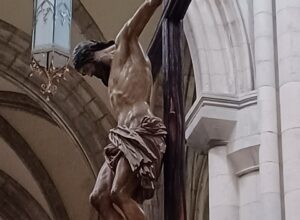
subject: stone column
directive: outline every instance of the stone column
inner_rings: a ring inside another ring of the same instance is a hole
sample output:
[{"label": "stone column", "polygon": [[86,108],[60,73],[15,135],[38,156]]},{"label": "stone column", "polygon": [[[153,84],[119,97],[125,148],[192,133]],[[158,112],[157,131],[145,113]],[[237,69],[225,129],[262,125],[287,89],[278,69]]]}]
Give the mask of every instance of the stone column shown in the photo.
[{"label": "stone column", "polygon": [[300,0],[276,0],[277,33],[278,47],[279,77],[280,107],[281,105],[281,126],[283,167],[284,189],[285,203],[285,220],[298,220],[300,215],[300,133],[300,21]]},{"label": "stone column", "polygon": [[219,146],[213,148],[209,150],[208,156],[209,168],[209,215],[210,220],[228,220],[226,219],[235,220],[239,220],[239,210],[238,187],[236,177],[233,173],[230,162],[227,157],[227,146]]},{"label": "stone column", "polygon": [[239,188],[240,208],[239,213],[240,217],[239,220],[264,220],[262,219],[260,209],[261,205],[259,199],[259,171],[253,171],[251,172],[243,175],[239,177]]},{"label": "stone column", "polygon": [[260,191],[261,213],[261,219],[268,220],[281,220],[281,214],[280,175],[279,165],[278,142],[277,100],[276,88],[274,44],[273,15],[273,0],[253,0],[254,26],[255,48],[256,81],[256,84],[258,92],[258,99],[260,123],[260,140],[259,159]]}]

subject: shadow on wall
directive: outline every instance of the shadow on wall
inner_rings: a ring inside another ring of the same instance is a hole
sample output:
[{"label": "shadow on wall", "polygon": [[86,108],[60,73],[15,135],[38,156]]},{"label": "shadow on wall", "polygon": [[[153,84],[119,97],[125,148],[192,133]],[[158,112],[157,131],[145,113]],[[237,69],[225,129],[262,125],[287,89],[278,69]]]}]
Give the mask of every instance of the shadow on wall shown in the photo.
[{"label": "shadow on wall", "polygon": [[187,216],[187,220],[209,220],[209,193],[208,186],[209,188],[208,181],[208,156],[194,150],[193,148],[187,147],[186,154],[186,194]]}]

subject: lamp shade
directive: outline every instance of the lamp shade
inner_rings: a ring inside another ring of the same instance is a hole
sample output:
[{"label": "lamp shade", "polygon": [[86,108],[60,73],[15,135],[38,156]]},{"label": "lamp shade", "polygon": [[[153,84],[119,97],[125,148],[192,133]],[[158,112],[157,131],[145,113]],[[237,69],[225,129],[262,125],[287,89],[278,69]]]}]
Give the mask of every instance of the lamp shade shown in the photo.
[{"label": "lamp shade", "polygon": [[66,65],[66,61],[70,55],[70,37],[71,31],[72,9],[72,0],[34,0],[34,19],[33,26],[32,49],[32,54],[34,59],[39,62],[39,65],[44,67],[49,68],[51,61],[54,67],[58,68],[62,67]]}]

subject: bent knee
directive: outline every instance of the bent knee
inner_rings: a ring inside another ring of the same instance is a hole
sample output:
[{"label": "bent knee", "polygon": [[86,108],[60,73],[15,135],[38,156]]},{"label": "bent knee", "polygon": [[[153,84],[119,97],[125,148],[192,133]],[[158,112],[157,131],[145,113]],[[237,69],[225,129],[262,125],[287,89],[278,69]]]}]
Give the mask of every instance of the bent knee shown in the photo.
[{"label": "bent knee", "polygon": [[98,207],[102,205],[100,204],[102,204],[109,198],[107,198],[108,196],[106,192],[106,194],[102,192],[103,193],[99,192],[96,192],[94,191],[90,194],[89,199],[90,203],[95,207]]},{"label": "bent knee", "polygon": [[117,204],[124,202],[125,202],[130,198],[129,195],[128,195],[125,193],[121,191],[116,190],[112,190],[110,194],[112,201]]},{"label": "bent knee", "polygon": [[99,205],[100,203],[100,199],[97,193],[93,192],[92,192],[89,197],[89,200],[90,202],[94,207]]}]

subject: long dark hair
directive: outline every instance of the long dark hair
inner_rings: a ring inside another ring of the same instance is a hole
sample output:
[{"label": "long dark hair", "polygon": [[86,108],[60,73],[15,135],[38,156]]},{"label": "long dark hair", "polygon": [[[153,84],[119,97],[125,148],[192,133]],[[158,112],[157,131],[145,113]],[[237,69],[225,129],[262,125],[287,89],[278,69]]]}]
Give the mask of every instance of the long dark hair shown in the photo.
[{"label": "long dark hair", "polygon": [[110,70],[110,65],[104,64],[103,62],[95,61],[94,57],[94,53],[98,51],[100,51],[111,46],[115,44],[116,43],[112,40],[113,41],[104,42],[100,42],[93,40],[88,40],[90,41],[85,41],[81,42],[74,48],[73,53],[73,64],[76,70],[79,71],[86,64],[90,63],[95,65],[95,72],[93,73],[92,74],[101,79],[106,86],[108,85],[108,82]]}]

